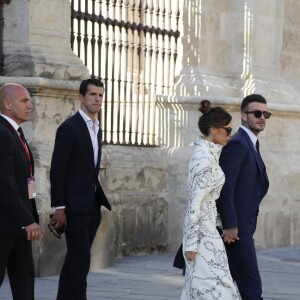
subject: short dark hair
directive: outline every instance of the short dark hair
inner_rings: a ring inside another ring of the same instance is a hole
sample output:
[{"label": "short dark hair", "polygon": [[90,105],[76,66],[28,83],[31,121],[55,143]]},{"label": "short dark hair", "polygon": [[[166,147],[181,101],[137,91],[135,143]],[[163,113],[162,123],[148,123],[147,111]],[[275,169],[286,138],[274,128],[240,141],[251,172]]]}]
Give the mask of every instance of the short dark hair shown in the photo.
[{"label": "short dark hair", "polygon": [[202,100],[200,104],[200,108],[198,109],[204,114],[199,118],[198,125],[198,126],[202,134],[205,136],[209,135],[209,129],[214,126],[216,127],[220,127],[228,125],[231,121],[232,117],[226,110],[221,107],[211,107],[211,102],[207,100]]},{"label": "short dark hair", "polygon": [[241,104],[241,112],[245,112],[247,109],[249,104],[253,102],[255,102],[267,104],[267,102],[265,98],[262,95],[258,94],[252,94],[247,96],[243,99],[243,100]]},{"label": "short dark hair", "polygon": [[89,79],[83,80],[80,85],[79,92],[81,95],[85,96],[87,92],[88,86],[89,85],[94,85],[98,87],[104,87],[104,84],[99,80],[95,78],[91,78]]}]

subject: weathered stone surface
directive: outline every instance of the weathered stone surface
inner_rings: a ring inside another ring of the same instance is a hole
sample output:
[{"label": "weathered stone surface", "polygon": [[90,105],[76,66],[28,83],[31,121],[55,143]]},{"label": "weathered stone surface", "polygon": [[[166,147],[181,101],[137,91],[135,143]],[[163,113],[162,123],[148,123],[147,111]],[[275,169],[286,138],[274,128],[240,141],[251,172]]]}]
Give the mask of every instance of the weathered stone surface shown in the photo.
[{"label": "weathered stone surface", "polygon": [[161,249],[166,249],[168,242],[168,216],[167,212],[168,206],[164,197],[165,187],[166,183],[164,165],[164,152],[158,148],[147,148],[116,146],[104,145],[103,150],[101,173],[101,181],[110,201],[113,203],[113,217],[112,222],[114,222],[116,236],[114,252],[117,256],[140,252],[149,252]]},{"label": "weathered stone surface", "polygon": [[75,80],[79,80],[89,76],[87,68],[83,65],[81,60],[73,53],[70,47],[70,2],[58,0],[46,1],[30,0],[15,0],[4,6],[4,16],[14,16],[10,18],[5,17],[4,36],[4,69],[6,76],[31,77],[39,77],[55,79]]}]

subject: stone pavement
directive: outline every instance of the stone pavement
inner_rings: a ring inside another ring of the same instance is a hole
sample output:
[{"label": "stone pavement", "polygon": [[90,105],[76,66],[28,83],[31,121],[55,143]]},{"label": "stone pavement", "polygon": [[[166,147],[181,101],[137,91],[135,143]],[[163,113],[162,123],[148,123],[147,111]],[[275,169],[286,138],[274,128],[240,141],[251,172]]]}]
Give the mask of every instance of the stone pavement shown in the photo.
[{"label": "stone pavement", "polygon": [[[113,267],[90,272],[88,279],[88,300],[126,300],[130,299],[135,300],[169,300],[180,299],[180,296],[184,279],[179,270],[172,267],[172,262],[174,257],[174,253],[165,253],[142,256],[128,257],[117,260]],[[262,250],[258,250],[258,258],[263,282],[264,300],[300,300],[300,244],[292,247]],[[55,299],[58,281],[58,276],[36,278],[36,300],[51,300]],[[10,300],[12,299],[7,278],[0,290],[0,300]]]}]

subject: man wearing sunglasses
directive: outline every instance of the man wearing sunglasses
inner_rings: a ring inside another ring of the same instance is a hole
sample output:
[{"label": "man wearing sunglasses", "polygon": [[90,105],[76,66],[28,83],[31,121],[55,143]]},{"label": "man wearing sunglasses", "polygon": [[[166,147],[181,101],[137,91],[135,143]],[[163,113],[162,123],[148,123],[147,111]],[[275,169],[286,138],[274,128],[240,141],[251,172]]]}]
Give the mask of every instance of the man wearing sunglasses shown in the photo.
[{"label": "man wearing sunglasses", "polygon": [[262,299],[262,286],[257,261],[253,236],[256,229],[257,217],[260,203],[268,191],[269,183],[264,162],[261,157],[259,149],[258,134],[265,129],[266,124],[266,120],[270,118],[271,113],[267,111],[267,104],[266,100],[263,96],[256,94],[251,94],[243,99],[241,106],[241,119],[242,123],[239,129],[231,138],[227,144],[223,149],[220,158],[220,165],[224,172],[226,180],[219,198],[217,202],[218,211],[221,216],[223,228],[223,237],[225,244],[229,262],[230,270],[233,278],[236,282],[243,300],[258,300]]}]

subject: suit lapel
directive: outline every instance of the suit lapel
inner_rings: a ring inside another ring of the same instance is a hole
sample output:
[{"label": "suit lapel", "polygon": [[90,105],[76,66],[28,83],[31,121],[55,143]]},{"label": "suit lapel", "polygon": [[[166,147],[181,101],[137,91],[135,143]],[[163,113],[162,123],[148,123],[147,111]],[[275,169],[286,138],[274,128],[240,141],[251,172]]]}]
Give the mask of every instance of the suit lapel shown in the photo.
[{"label": "suit lapel", "polygon": [[[23,143],[22,143],[18,134],[11,124],[4,118],[0,116],[0,123],[2,123],[12,134],[16,142],[19,146],[23,155],[27,162],[28,162],[28,157],[25,149]],[[25,145],[27,145],[30,156],[31,161],[33,167],[33,157],[28,144]]]}]

